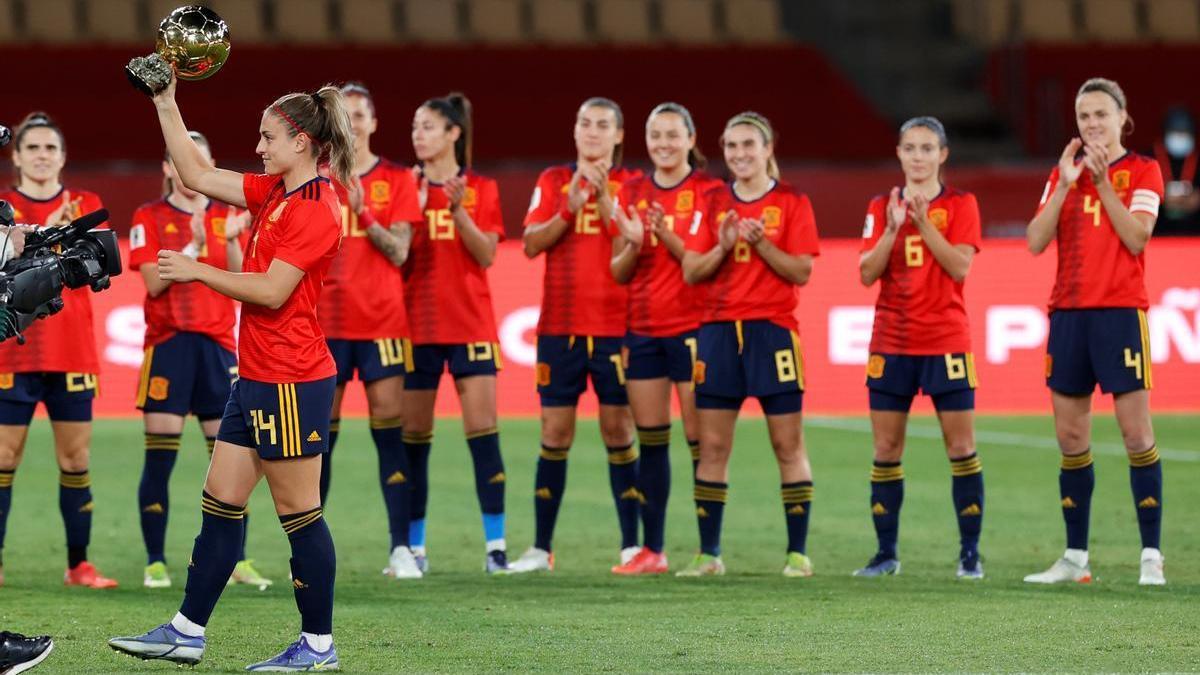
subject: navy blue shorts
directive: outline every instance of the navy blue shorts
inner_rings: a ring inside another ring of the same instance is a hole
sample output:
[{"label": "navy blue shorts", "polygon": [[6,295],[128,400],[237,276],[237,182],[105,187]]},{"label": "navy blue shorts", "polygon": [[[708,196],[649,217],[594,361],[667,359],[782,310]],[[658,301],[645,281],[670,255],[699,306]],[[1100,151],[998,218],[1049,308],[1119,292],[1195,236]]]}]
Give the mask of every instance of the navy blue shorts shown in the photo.
[{"label": "navy blue shorts", "polygon": [[217,438],[221,441],[256,449],[262,460],[290,459],[325,453],[328,449],[330,416],[337,378],[332,376],[325,379],[307,382],[278,384],[258,382],[241,378],[233,384]]},{"label": "navy blue shorts", "polygon": [[353,379],[356,373],[359,380],[367,383],[395,376],[403,376],[411,372],[412,348],[411,341],[405,338],[383,338],[372,340],[327,339],[328,346],[337,366],[337,384],[342,385]]},{"label": "navy blue shorts", "polygon": [[1145,311],[1134,308],[1108,308],[1103,309],[1056,310],[1051,313],[1046,362],[1047,386],[1054,391],[1070,395],[1090,395],[1098,383],[1103,393],[1118,394],[1153,387],[1148,327]]},{"label": "navy blue shorts", "polygon": [[146,413],[168,413],[183,416],[193,412],[200,420],[220,419],[229,398],[230,386],[237,376],[237,356],[207,335],[190,332],[180,332],[163,342],[145,350],[136,397],[136,407]]},{"label": "navy blue shorts", "polygon": [[487,341],[462,344],[435,344],[417,345],[412,348],[412,367],[405,384],[406,389],[415,390],[433,390],[438,388],[443,373],[448,369],[454,379],[474,376],[489,375],[495,376],[502,367],[499,344]]},{"label": "navy blue shorts", "polygon": [[870,409],[880,411],[909,412],[914,398],[919,392],[930,396],[937,411],[961,411],[974,409],[974,390],[978,386],[973,353],[952,353],[941,355],[917,355],[871,354],[867,366],[867,386],[869,390]]},{"label": "navy blue shorts", "polygon": [[586,390],[589,377],[600,404],[619,406],[629,405],[625,385],[626,377],[622,354],[622,337],[558,336],[538,335],[537,340],[537,363],[536,367],[537,389],[543,407],[577,406],[580,395]]},{"label": "navy blue shorts", "polygon": [[32,419],[38,402],[44,402],[49,417],[52,421],[73,422],[84,422],[92,420],[92,405],[98,384],[97,375],[87,373],[38,372],[21,373],[0,373],[0,424],[7,425],[28,426]]},{"label": "navy blue shorts", "polygon": [[738,410],[746,397],[756,397],[767,415],[795,413],[801,411],[804,386],[803,358],[798,333],[765,320],[705,323],[698,330],[698,355],[695,371],[697,408]]},{"label": "navy blue shorts", "polygon": [[689,331],[678,335],[667,337],[655,337],[630,333],[625,336],[624,343],[626,352],[625,367],[625,378],[634,380],[668,378],[674,382],[688,382],[692,380],[698,345],[696,331]]}]

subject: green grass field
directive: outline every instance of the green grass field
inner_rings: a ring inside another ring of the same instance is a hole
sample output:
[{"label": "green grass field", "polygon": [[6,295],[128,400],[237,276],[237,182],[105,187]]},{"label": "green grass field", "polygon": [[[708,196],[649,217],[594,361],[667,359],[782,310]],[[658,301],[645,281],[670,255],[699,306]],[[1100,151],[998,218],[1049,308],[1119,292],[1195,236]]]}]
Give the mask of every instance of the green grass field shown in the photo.
[{"label": "green grass field", "polygon": [[[1166,474],[1164,547],[1169,585],[1162,589],[1137,587],[1138,537],[1119,436],[1111,419],[1098,419],[1095,442],[1098,481],[1092,513],[1092,586],[1038,588],[1023,585],[1021,576],[1048,566],[1061,552],[1063,539],[1051,421],[1044,417],[989,417],[978,424],[988,492],[983,543],[987,579],[976,584],[954,580],[957,539],[949,492],[949,469],[932,419],[914,417],[906,461],[907,492],[901,531],[902,576],[880,580],[854,579],[848,574],[873,553],[874,538],[867,506],[871,441],[863,419],[810,419],[806,433],[815,473],[816,495],[809,548],[818,575],[808,580],[781,577],[785,537],[776,472],[761,419],[746,419],[738,431],[723,545],[729,576],[714,579],[614,578],[609,572],[619,545],[604,458],[594,422],[585,421],[572,452],[568,488],[556,539],[557,569],[552,575],[490,578],[482,574],[483,544],[467,451],[458,420],[440,420],[433,453],[429,535],[431,574],[419,582],[396,582],[379,575],[387,556],[386,527],[365,420],[344,420],[328,517],[339,554],[335,636],[343,668],[352,671],[849,671],[1188,671],[1200,669],[1200,490],[1200,420],[1194,416],[1159,416],[1155,421]],[[177,586],[152,592],[140,588],[144,558],[135,505],[142,454],[139,421],[97,421],[92,466],[96,509],[91,558],[123,587],[105,593],[61,586],[65,554],[48,426],[39,419],[17,477],[5,556],[7,585],[0,589],[0,629],[54,634],[58,652],[37,672],[172,671],[170,664],[137,661],[109,651],[104,639],[147,629],[173,616],[182,596],[185,566],[199,522],[198,500],[206,459],[199,431],[190,426],[172,485],[173,510],[167,548]],[[266,592],[240,587],[227,590],[210,624],[208,654],[197,670],[232,671],[273,654],[296,637],[299,622],[287,582],[288,547],[263,485],[251,501],[251,557],[277,585]],[[510,555],[517,556],[532,541],[532,483],[538,436],[536,421],[512,420],[501,425],[507,467]],[[688,455],[677,435],[667,541],[673,567],[683,566],[697,545]]]}]

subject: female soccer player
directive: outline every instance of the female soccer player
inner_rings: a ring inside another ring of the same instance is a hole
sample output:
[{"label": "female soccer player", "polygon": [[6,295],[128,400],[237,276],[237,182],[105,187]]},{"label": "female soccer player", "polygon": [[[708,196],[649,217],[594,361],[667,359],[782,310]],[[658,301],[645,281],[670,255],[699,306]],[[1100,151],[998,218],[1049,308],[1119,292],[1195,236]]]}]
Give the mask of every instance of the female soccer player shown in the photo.
[{"label": "female soccer player", "polygon": [[655,168],[653,174],[634,179],[623,186],[615,215],[623,237],[615,237],[611,267],[616,282],[629,286],[628,332],[625,338],[627,391],[639,438],[638,490],[644,500],[641,510],[645,544],[628,563],[612,568],[614,573],[625,575],[665,573],[669,567],[663,550],[666,509],[670,485],[669,439],[671,387],[674,382],[686,436],[695,464],[699,446],[692,375],[702,306],[700,293],[684,283],[679,262],[684,254],[684,241],[704,218],[699,198],[720,182],[701,171],[706,161],[697,148],[695,126],[689,111],[677,103],[662,103],[651,111],[646,124],[646,145]]},{"label": "female soccer player", "polygon": [[[59,505],[66,533],[67,563],[64,584],[101,589],[117,587],[117,581],[104,577],[86,557],[92,527],[93,507],[89,469],[92,409],[99,369],[89,288],[63,290],[64,309],[47,319],[36,321],[25,331],[26,345],[18,345],[16,339],[0,343],[0,546],[2,550],[10,509],[15,472],[22,458],[30,422],[39,401],[45,404],[54,436],[56,458],[59,468]],[[65,136],[48,114],[38,112],[29,114],[14,131],[12,158],[17,180],[14,189],[0,192],[0,198],[12,204],[16,222],[51,227],[63,226],[82,215],[103,208],[99,197],[91,192],[67,189],[60,180],[66,159]],[[0,556],[0,585],[4,584],[3,561]]]},{"label": "female soccer player", "polygon": [[952,471],[952,497],[960,534],[958,577],[975,579],[984,576],[977,551],[984,504],[982,466],[975,452],[973,422],[975,371],[962,286],[980,242],[980,218],[975,196],[943,185],[940,169],[949,156],[945,127],[934,117],[916,117],[902,124],[896,152],[905,178],[904,188],[894,187],[888,195],[875,197],[869,204],[863,234],[860,274],[863,285],[880,284],[867,371],[870,412],[874,441],[874,462],[871,474],[871,509],[879,545],[877,553],[855,576],[876,576],[899,573],[897,537],[905,484],[901,464],[909,410],[918,390],[930,396],[939,418]]},{"label": "female soccer player", "polygon": [[807,283],[820,248],[809,198],[781,181],[774,157],[775,135],[768,119],[754,112],[742,112],[729,120],[722,136],[723,155],[735,180],[708,193],[706,219],[695,235],[687,241],[682,267],[685,280],[691,284],[704,283],[706,303],[698,338],[698,357],[695,376],[700,435],[700,459],[695,482],[695,501],[701,539],[700,554],[677,576],[705,576],[725,573],[720,554],[721,523],[728,490],[728,463],[732,450],[734,428],[741,405],[747,396],[757,397],[765,414],[770,440],[780,469],[782,498],[788,534],[785,576],[811,576],[813,567],[805,551],[813,488],[812,476],[801,433],[801,411],[804,386],[802,357],[796,317],[797,287]]},{"label": "female soccer player", "polygon": [[[144,304],[146,326],[144,359],[136,395],[137,407],[143,411],[146,452],[138,494],[141,527],[148,559],[144,574],[145,588],[171,587],[164,549],[169,507],[168,484],[178,453],[186,414],[196,414],[211,454],[233,378],[237,375],[234,301],[200,284],[177,284],[160,279],[156,260],[160,249],[181,251],[198,261],[234,272],[241,272],[242,256],[238,237],[248,220],[248,215],[224,204],[217,203],[183,185],[169,156],[163,161],[164,197],[141,206],[134,214],[130,235],[130,268],[140,271],[147,292]],[[231,580],[264,588],[272,583],[257,572],[245,554],[245,539]],[[203,134],[190,132],[206,161],[212,163],[209,145]]]},{"label": "female soccer player", "polygon": [[197,262],[177,251],[159,251],[158,264],[161,278],[178,283],[195,281],[243,303],[239,339],[239,378],[233,385],[212,458],[202,499],[202,525],[193,550],[184,600],[176,617],[144,634],[109,640],[112,649],[144,658],[196,664],[204,654],[206,624],[237,561],[245,504],[257,482],[265,475],[283,528],[291,545],[291,578],[301,619],[301,637],[274,658],[249,666],[248,670],[301,670],[338,667],[338,660],[331,636],[335,563],[334,546],[319,503],[320,454],[326,452],[336,367],[314,314],[320,286],[342,238],[339,205],[328,180],[318,175],[318,167],[326,157],[337,180],[348,183],[353,167],[353,141],[341,91],[328,85],[315,93],[292,93],[279,98],[262,113],[258,149],[266,174],[243,174],[214,167],[189,137],[174,97],[175,80],[153,99],[168,150],[184,186],[220,201],[249,209],[254,217],[241,274]]},{"label": "female soccer player", "polygon": [[574,131],[577,159],[573,164],[551,167],[540,174],[525,221],[524,250],[529,258],[546,253],[542,309],[537,330],[537,384],[542,410],[541,448],[535,479],[535,543],[511,566],[514,572],[553,570],[552,537],[565,486],[567,454],[574,439],[576,407],[590,377],[599,402],[600,433],[607,450],[612,495],[616,505],[621,534],[620,564],[628,563],[637,552],[639,497],[637,486],[637,452],[633,445],[633,424],[625,388],[625,376],[621,353],[628,306],[628,291],[614,280],[609,269],[612,253],[614,198],[624,184],[640,173],[620,166],[624,133],[622,109],[611,99],[597,97],[586,100],[577,111]]},{"label": "female soccer player", "polygon": [[412,368],[404,398],[408,424],[404,439],[412,476],[412,524],[409,538],[421,573],[428,569],[425,544],[425,520],[428,489],[428,466],[438,385],[446,368],[454,379],[462,410],[464,428],[473,463],[477,497],[481,508],[485,543],[485,572],[502,574],[508,571],[505,537],[505,476],[497,426],[496,378],[501,359],[486,270],[492,263],[504,231],[496,181],[471,171],[472,120],[470,102],[460,94],[426,100],[415,112],[412,127],[412,140],[420,171],[420,191],[424,220],[414,233],[406,276],[405,295],[413,333]]},{"label": "female soccer player", "polygon": [[412,172],[371,152],[370,138],[379,125],[370,91],[359,82],[341,87],[355,139],[354,173],[348,186],[333,183],[341,205],[343,245],[327,274],[317,313],[339,371],[330,424],[329,452],[324,456],[321,483],[321,498],[324,505],[330,485],[332,452],[339,434],[341,405],[346,385],[356,374],[364,384],[370,418],[370,432],[378,454],[380,484],[388,516],[390,537],[388,572],[397,578],[410,577],[415,569],[408,547],[409,470],[401,440],[403,421],[402,397],[411,349],[399,266],[405,262],[411,237],[411,223],[421,220]]},{"label": "female soccer player", "polygon": [[1129,457],[1131,486],[1142,542],[1140,585],[1165,584],[1160,539],[1162,511],[1162,472],[1148,407],[1152,376],[1146,315],[1149,302],[1144,281],[1144,251],[1153,232],[1164,190],[1160,167],[1153,159],[1126,151],[1121,138],[1133,128],[1124,93],[1116,82],[1096,77],[1085,82],[1079,90],[1074,103],[1079,136],[1069,141],[1047,183],[1036,215],[1030,222],[1026,234],[1030,251],[1038,255],[1054,240],[1058,245],[1057,277],[1050,299],[1050,327],[1045,368],[1062,460],[1059,477],[1062,511],[1067,533],[1067,551],[1047,571],[1025,577],[1031,583],[1089,582],[1088,533],[1091,498],[1095,480],[1090,446],[1092,393],[1098,383],[1102,392],[1113,396],[1115,415]]}]

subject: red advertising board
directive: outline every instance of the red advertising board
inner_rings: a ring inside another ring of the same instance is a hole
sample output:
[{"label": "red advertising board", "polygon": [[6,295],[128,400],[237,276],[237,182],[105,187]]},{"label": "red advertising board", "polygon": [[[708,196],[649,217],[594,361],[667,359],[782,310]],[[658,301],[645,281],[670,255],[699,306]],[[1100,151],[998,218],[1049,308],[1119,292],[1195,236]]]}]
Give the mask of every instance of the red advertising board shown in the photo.
[{"label": "red advertising board", "polygon": [[[1044,307],[1054,278],[1054,249],[1034,259],[1020,241],[988,240],[975,261],[966,290],[979,378],[978,407],[981,412],[1047,412],[1050,406],[1043,379],[1045,341],[1048,324]],[[862,287],[857,274],[858,242],[853,240],[825,241],[810,284],[801,291],[800,322],[806,365],[806,411],[818,414],[861,414],[866,412],[865,372],[875,290]],[[1200,410],[1200,269],[1200,239],[1164,239],[1154,240],[1147,252],[1148,283],[1152,306],[1149,317],[1154,374],[1153,407],[1160,411]],[[490,275],[505,365],[499,379],[501,415],[530,417],[539,411],[534,385],[534,332],[539,312],[542,263],[525,259],[518,242],[503,243]],[[111,289],[93,297],[103,365],[97,414],[103,416],[135,416],[134,394],[142,352],[142,283],[136,274],[127,273],[115,279]],[[344,415],[365,414],[365,403],[358,385],[350,386]],[[438,405],[439,414],[454,415],[458,411],[454,390],[444,382]],[[595,411],[594,399],[587,394],[583,410]],[[1100,400],[1100,408],[1109,408],[1109,401]],[[931,410],[924,401],[916,409]]]}]

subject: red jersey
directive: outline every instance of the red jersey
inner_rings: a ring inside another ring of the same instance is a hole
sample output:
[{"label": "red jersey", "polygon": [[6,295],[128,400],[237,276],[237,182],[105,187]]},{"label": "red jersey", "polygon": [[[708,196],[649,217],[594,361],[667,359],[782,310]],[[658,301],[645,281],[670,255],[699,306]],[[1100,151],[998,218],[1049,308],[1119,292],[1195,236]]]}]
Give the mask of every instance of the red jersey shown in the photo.
[{"label": "red jersey", "polygon": [[[457,231],[442,184],[430,182],[423,220],[414,225],[411,253],[405,268],[405,297],[412,322],[412,339],[414,344],[462,344],[476,342],[498,342],[497,333],[487,274],[466,248]],[[467,171],[462,175],[467,184],[462,206],[482,233],[497,233],[503,240],[504,232],[498,188],[495,180]]]},{"label": "red jersey", "polygon": [[[612,222],[602,222],[594,194],[575,216],[575,221],[546,252],[542,308],[537,330],[537,335],[576,335],[617,337],[625,335],[628,298],[627,288],[616,283],[611,274],[612,238],[616,233]],[[575,164],[551,167],[540,174],[525,221],[525,227],[546,222],[565,207]],[[619,167],[609,171],[609,193],[618,196],[623,184],[641,175],[640,171]]]},{"label": "red jersey", "polygon": [[[317,315],[326,337],[336,339],[362,340],[408,337],[409,329],[400,270],[367,239],[367,227],[360,224],[358,214],[350,212],[348,190],[335,180],[333,184],[341,206],[342,246],[328,272],[318,305]],[[416,185],[410,169],[381,158],[372,168],[360,177],[364,193],[364,204],[379,225],[385,228],[396,222],[407,222],[417,229],[421,218]]]},{"label": "red jersey", "polygon": [[247,273],[265,273],[276,258],[303,270],[305,275],[278,310],[245,302],[242,309],[239,351],[239,374],[247,379],[268,383],[294,383],[322,379],[336,374],[336,366],[316,318],[316,306],[324,277],[338,251],[341,239],[340,205],[328,179],[316,178],[286,193],[282,176],[244,174],[243,189],[247,204],[254,217],[250,238],[243,261],[243,271]]},{"label": "red jersey", "polygon": [[[172,283],[157,297],[145,296],[144,307],[146,327],[145,348],[161,344],[179,332],[194,332],[209,336],[226,349],[236,352],[236,343],[234,339],[235,309],[234,301],[200,283]],[[180,251],[192,241],[191,213],[175,207],[164,198],[142,205],[134,214],[129,239],[130,252],[129,267],[134,271],[147,264],[156,264],[159,249]],[[197,260],[221,269],[229,269],[225,233],[225,221],[233,207],[210,201],[203,212],[206,238]]]},{"label": "red jersey", "polygon": [[[702,319],[705,323],[763,319],[792,330],[799,330],[795,313],[798,303],[798,288],[773,271],[747,241],[739,240],[707,283],[706,298]],[[722,185],[710,190],[706,196],[706,217],[698,232],[685,243],[688,250],[703,253],[710,251],[718,242],[718,228],[726,213],[733,208],[741,218],[759,219],[765,224],[765,238],[790,255],[819,255],[818,236],[811,204],[807,196],[796,191],[788,185],[777,181],[774,187],[761,197],[751,202],[743,201],[733,192],[732,185]]]},{"label": "red jersey", "polygon": [[[963,295],[964,283],[954,281],[928,249],[911,218],[906,218],[898,232],[880,282],[870,349],[874,353],[917,355],[936,355],[971,351],[968,320]],[[976,199],[971,193],[944,187],[928,205],[928,219],[951,245],[968,245],[978,252],[981,244],[980,216]],[[869,205],[863,233],[862,252],[872,250],[885,232],[888,195],[874,197]]]},{"label": "red jersey", "polygon": [[[690,287],[684,282],[680,262],[652,232],[646,231],[633,276],[629,283],[628,327],[631,332],[658,337],[674,336],[697,328],[700,324],[703,295],[698,288]],[[620,205],[634,205],[645,219],[646,209],[655,202],[664,208],[665,226],[685,241],[700,229],[705,216],[700,199],[709,190],[720,185],[718,180],[700,170],[694,170],[681,182],[672,188],[663,188],[656,183],[652,175],[641,176],[626,183],[621,192]]]},{"label": "red jersey", "polygon": [[[1086,172],[1070,188],[1059,216],[1057,227],[1058,261],[1056,280],[1050,301],[1050,309],[1122,307],[1148,308],[1149,303],[1144,281],[1144,255],[1131,253],[1120,240],[1100,200],[1095,186]],[[1132,213],[1143,212],[1157,217],[1164,190],[1161,168],[1152,158],[1128,152],[1108,166],[1108,177],[1122,202]],[[1039,214],[1058,182],[1058,170],[1056,166],[1050,175],[1038,209]]]},{"label": "red jersey", "polygon": [[[93,313],[90,287],[76,289],[63,289],[64,308],[53,316],[33,322],[24,333],[28,343],[20,346],[14,338],[0,343],[0,372],[46,372],[99,373],[99,364],[93,326]],[[63,192],[45,200],[32,199],[15,189],[0,192],[0,199],[8,201],[14,209],[15,223],[44,225],[47,217],[63,204]],[[68,189],[71,204],[68,216],[73,219],[103,208],[100,198],[92,192]]]}]

